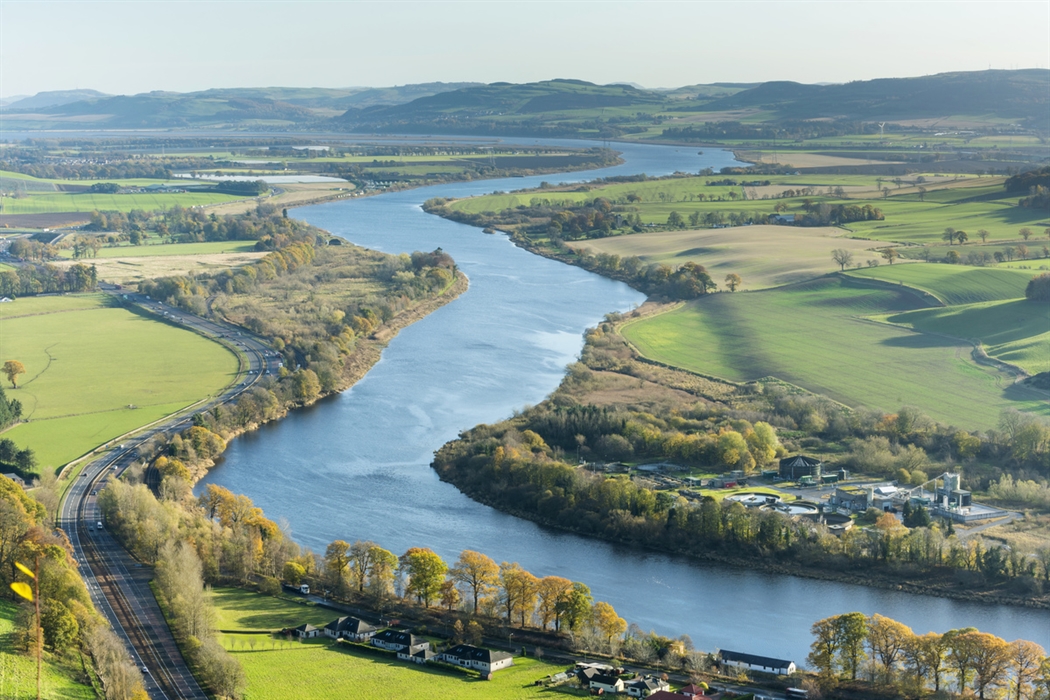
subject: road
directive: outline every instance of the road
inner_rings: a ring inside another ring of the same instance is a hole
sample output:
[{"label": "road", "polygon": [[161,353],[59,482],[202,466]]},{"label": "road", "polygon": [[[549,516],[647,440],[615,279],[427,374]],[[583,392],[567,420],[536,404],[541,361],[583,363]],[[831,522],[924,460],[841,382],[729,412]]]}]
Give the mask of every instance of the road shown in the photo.
[{"label": "road", "polygon": [[138,460],[137,448],[156,435],[184,429],[192,424],[192,414],[235,399],[265,376],[279,371],[280,359],[262,340],[240,328],[194,316],[145,297],[110,285],[101,285],[103,290],[119,299],[123,304],[136,306],[164,321],[190,329],[235,349],[242,364],[237,379],[218,397],[177,414],[140,432],[86,465],[69,489],[60,508],[59,525],[69,536],[82,575],[97,609],[105,615],[139,667],[143,669],[149,695],[152,700],[206,700],[207,696],[194,679],[179,650],[148,584],[153,571],[135,562],[102,525],[95,494],[111,478],[118,476]]}]

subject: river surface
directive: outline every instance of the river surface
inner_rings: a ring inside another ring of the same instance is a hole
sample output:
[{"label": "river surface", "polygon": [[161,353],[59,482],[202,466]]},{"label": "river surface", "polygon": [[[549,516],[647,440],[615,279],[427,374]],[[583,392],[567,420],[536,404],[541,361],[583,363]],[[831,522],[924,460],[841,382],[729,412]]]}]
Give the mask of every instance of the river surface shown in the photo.
[{"label": "river surface", "polygon": [[482,551],[498,561],[516,561],[538,576],[558,575],[587,583],[597,599],[609,601],[626,620],[670,636],[689,634],[699,650],[732,649],[804,662],[811,641],[810,626],[819,618],[850,611],[878,612],[908,624],[918,633],[970,626],[1010,639],[1027,638],[1050,648],[1050,612],[976,604],[699,563],[676,557],[640,552],[538,526],[478,504],[438,478],[429,465],[434,451],[464,429],[509,417],[513,411],[538,402],[554,390],[582,347],[582,332],[610,311],[626,311],[643,302],[643,296],[625,285],[518,249],[503,237],[423,213],[419,204],[433,196],[456,197],[536,186],[542,181],[564,182],[635,173],[658,175],[733,164],[732,153],[714,150],[618,144],[626,163],[599,171],[450,184],[294,209],[294,215],[359,245],[392,253],[444,248],[470,278],[470,289],[461,297],[404,330],[390,344],[379,363],[351,389],[233,441],[220,464],[204,480],[250,496],[272,520],[286,519],[296,540],[320,553],[334,539],[375,541],[398,555],[411,546],[430,547],[451,563],[464,548]]}]

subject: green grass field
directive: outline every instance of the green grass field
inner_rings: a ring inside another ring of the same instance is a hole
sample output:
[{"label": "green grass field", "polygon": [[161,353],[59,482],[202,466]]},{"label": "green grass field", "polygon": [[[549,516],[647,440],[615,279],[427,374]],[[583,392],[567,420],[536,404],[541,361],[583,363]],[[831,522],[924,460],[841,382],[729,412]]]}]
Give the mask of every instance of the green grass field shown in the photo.
[{"label": "green grass field", "polygon": [[1008,377],[970,361],[970,347],[938,336],[915,333],[862,319],[867,316],[910,311],[923,306],[919,298],[908,289],[884,289],[865,287],[847,277],[831,278],[760,292],[711,295],[663,314],[626,325],[622,332],[644,356],[685,369],[736,381],[748,381],[771,375],[850,405],[893,411],[904,405],[917,406],[939,421],[969,428],[987,428],[995,424],[1002,409],[1010,406],[1050,416],[1050,407],[1033,392],[1011,385]]},{"label": "green grass field", "polygon": [[945,334],[964,339],[979,339],[989,356],[1020,366],[1031,374],[1050,371],[1050,305],[1014,299],[942,308],[923,309],[881,317],[885,321],[921,331]]},{"label": "green grass field", "polygon": [[238,359],[227,349],[194,333],[120,307],[111,307],[105,294],[31,297],[0,305],[0,358],[21,360],[26,369],[16,390],[8,389],[8,396],[18,399],[29,422],[17,425],[3,434],[22,446],[34,449],[41,467],[58,467],[117,436],[216,393],[232,381],[238,369]]},{"label": "green grass field", "polygon": [[[363,697],[375,700],[423,696],[442,698],[526,699],[552,696],[553,692],[532,685],[534,681],[565,669],[528,658],[515,658],[515,666],[495,673],[493,681],[480,681],[476,674],[429,666],[420,666],[396,660],[394,656],[360,649],[322,639],[303,642],[275,639],[268,634],[219,634],[220,640],[243,665],[247,679],[246,700],[282,700],[295,697],[323,700],[347,697]],[[270,597],[234,588],[218,588],[212,593],[216,614],[216,628],[226,630],[275,630],[308,622],[320,627],[339,616],[338,612],[288,599]]]},{"label": "green grass field", "polygon": [[898,264],[849,271],[850,275],[914,287],[930,293],[947,305],[968,304],[980,302],[1023,298],[1028,281],[1035,276],[1036,271],[941,264],[920,264]]},{"label": "green grass field", "polygon": [[[14,652],[14,642],[13,635],[18,606],[7,600],[0,602],[0,698],[7,700],[28,700],[36,698],[36,663],[33,656]],[[51,700],[93,700],[97,697],[91,686],[78,682],[79,672],[79,657],[73,656],[59,660],[53,659],[52,655],[45,652],[42,677],[42,696]]]},{"label": "green grass field", "polygon": [[[139,246],[125,245],[99,248],[97,258],[119,258],[165,256],[199,255],[223,253],[251,252],[255,250],[255,241],[215,241],[211,242],[141,245]],[[72,250],[65,249],[60,252],[61,257],[72,259]],[[85,258],[81,262],[90,263],[92,258]]]},{"label": "green grass field", "polygon": [[217,193],[189,192],[181,193],[103,194],[47,192],[39,193],[31,192],[25,196],[16,198],[6,196],[3,200],[3,214],[10,215],[76,212],[91,212],[95,210],[128,212],[134,209],[150,210],[163,210],[171,208],[176,204],[186,207],[220,203],[238,200],[243,198]]}]

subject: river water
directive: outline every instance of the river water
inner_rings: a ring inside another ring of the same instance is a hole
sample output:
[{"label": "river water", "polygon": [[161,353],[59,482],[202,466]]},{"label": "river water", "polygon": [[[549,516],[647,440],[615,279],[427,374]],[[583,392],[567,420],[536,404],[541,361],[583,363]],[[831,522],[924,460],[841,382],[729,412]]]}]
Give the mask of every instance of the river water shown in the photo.
[{"label": "river water", "polygon": [[370,539],[398,554],[413,546],[430,547],[451,562],[463,548],[483,551],[498,561],[516,561],[538,576],[555,574],[588,583],[596,598],[610,602],[628,621],[669,636],[688,634],[700,650],[732,649],[804,662],[814,620],[845,612],[880,613],[906,623],[920,633],[970,626],[1011,639],[1026,638],[1050,648],[1050,612],[982,605],[698,563],[681,558],[636,551],[541,527],[476,503],[436,477],[429,465],[434,451],[463,430],[484,422],[496,422],[550,394],[582,347],[582,332],[609,312],[628,310],[644,300],[642,295],[620,283],[522,251],[503,237],[423,213],[419,205],[432,196],[456,197],[536,186],[540,181],[565,182],[642,172],[657,175],[733,164],[731,152],[620,144],[626,163],[602,171],[450,184],[296,209],[294,215],[357,244],[392,253],[444,248],[471,279],[470,289],[458,299],[402,331],[386,349],[380,362],[350,390],[233,441],[221,462],[202,483],[216,483],[252,498],[272,519],[287,519],[298,542],[320,552],[333,539]]}]

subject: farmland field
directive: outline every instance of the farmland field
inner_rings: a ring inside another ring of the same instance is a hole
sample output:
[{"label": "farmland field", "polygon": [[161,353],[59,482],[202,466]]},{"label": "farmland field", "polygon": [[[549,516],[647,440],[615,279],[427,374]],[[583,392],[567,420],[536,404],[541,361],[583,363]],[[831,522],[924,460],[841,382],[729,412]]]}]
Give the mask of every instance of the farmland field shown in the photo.
[{"label": "farmland field", "polygon": [[748,381],[771,375],[848,404],[893,412],[903,405],[918,406],[936,420],[969,428],[987,428],[995,424],[1001,409],[1012,407],[1050,415],[1050,408],[1036,393],[1011,385],[1009,378],[989,368],[979,366],[969,359],[970,346],[937,336],[916,333],[864,320],[865,316],[915,310],[924,306],[917,295],[906,289],[875,289],[863,287],[848,277],[836,277],[760,292],[713,294],[669,312],[624,326],[623,334],[647,357],[692,371],[736,381]]},{"label": "farmland field", "polygon": [[[176,256],[197,255],[219,253],[230,253],[251,252],[255,250],[256,241],[248,240],[246,241],[220,241],[166,244],[108,246],[99,249],[97,258],[119,258],[165,256]],[[59,254],[65,258],[72,258],[72,249],[62,249]],[[92,262],[94,259],[86,258],[82,262]]]},{"label": "farmland field", "polygon": [[134,427],[145,424],[222,390],[235,376],[239,362],[227,349],[191,332],[120,307],[113,307],[103,294],[35,297],[0,305],[0,357],[19,359],[27,370],[19,379],[19,389],[7,391],[10,397],[19,399],[28,422],[17,425],[3,433],[21,446],[36,450],[40,468],[56,468]]},{"label": "farmland field", "polygon": [[[36,665],[34,657],[10,652],[14,647],[13,637],[18,606],[8,601],[0,601],[0,698],[7,700],[28,700],[36,697]],[[92,688],[75,680],[74,670],[52,660],[50,654],[45,653],[42,678],[42,696],[51,700],[94,700],[97,696]]]},{"label": "farmland field", "polygon": [[917,330],[951,335],[963,339],[979,339],[988,355],[1019,366],[1031,374],[1050,371],[1050,306],[1019,299],[940,308],[924,309],[882,317],[888,322]]},{"label": "farmland field", "polygon": [[213,588],[211,594],[216,613],[215,627],[221,630],[275,631],[288,627],[294,627],[304,623],[308,623],[321,627],[341,615],[339,613],[327,608],[306,604],[305,599],[272,597],[237,588]]},{"label": "farmland field", "polygon": [[1036,273],[1022,270],[942,264],[915,264],[903,265],[895,265],[849,271],[850,275],[906,285],[931,293],[946,305],[967,304],[989,301],[1023,298],[1027,284]]},{"label": "farmland field", "polygon": [[[79,261],[95,266],[99,280],[121,283],[130,283],[159,277],[175,275],[195,275],[205,273],[213,273],[247,264],[264,256],[264,252],[223,253],[188,255],[170,255],[106,258]],[[76,263],[71,260],[65,260],[54,264],[58,267],[67,267]]]},{"label": "farmland field", "polygon": [[60,192],[42,193],[31,192],[23,197],[5,197],[3,204],[3,215],[39,214],[65,212],[119,211],[126,212],[136,209],[151,211],[169,209],[177,204],[186,207],[236,201],[244,198],[218,193],[196,192],[174,193],[111,194],[93,193],[64,193]]},{"label": "farmland field", "polygon": [[657,231],[574,242],[572,247],[587,248],[596,253],[612,253],[622,257],[637,256],[647,263],[661,263],[676,267],[688,261],[704,265],[717,283],[721,284],[725,274],[736,273],[742,277],[744,289],[755,289],[804,281],[836,270],[838,266],[831,259],[831,251],[836,248],[849,249],[857,259],[876,258],[879,254],[869,251],[878,243],[846,238],[842,229],[831,227],[756,226],[750,226],[682,231]]}]

